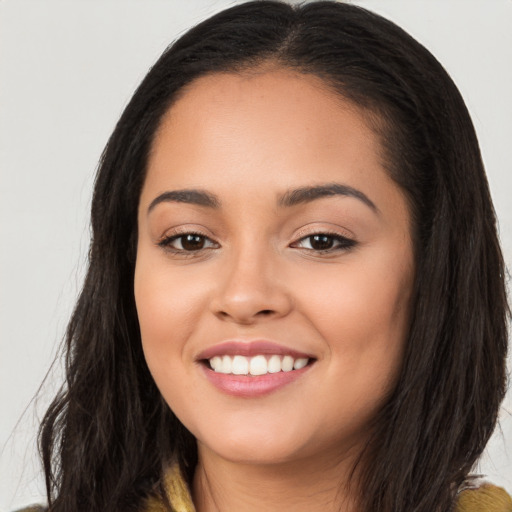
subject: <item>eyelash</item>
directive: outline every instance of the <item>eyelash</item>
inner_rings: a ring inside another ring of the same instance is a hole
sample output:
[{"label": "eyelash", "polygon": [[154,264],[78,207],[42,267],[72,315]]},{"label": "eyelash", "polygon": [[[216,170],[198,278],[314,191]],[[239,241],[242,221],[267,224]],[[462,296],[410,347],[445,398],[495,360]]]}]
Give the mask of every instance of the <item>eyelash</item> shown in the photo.
[{"label": "eyelash", "polygon": [[205,240],[209,240],[212,244],[218,246],[218,244],[202,233],[193,231],[188,231],[182,233],[166,236],[158,242],[158,246],[171,253],[179,256],[186,257],[194,257],[197,253],[214,248],[215,247],[202,247],[197,250],[189,250],[176,248],[172,246],[172,243],[177,240],[182,239],[189,236],[195,237],[199,237]]},{"label": "eyelash", "polygon": [[[182,257],[192,257],[204,251],[219,247],[217,243],[213,241],[207,236],[199,232],[189,231],[187,232],[167,236],[160,240],[157,245],[169,252]],[[290,245],[290,247],[296,248],[299,243],[312,238],[322,236],[328,238],[339,245],[325,249],[303,248],[306,251],[310,251],[319,254],[331,254],[335,252],[348,251],[357,245],[356,241],[336,233],[325,231],[312,233],[302,237],[298,240]],[[182,239],[189,236],[199,237],[205,241],[211,242],[212,246],[208,247],[202,247],[196,250],[189,250],[176,248],[171,245],[177,240]]]},{"label": "eyelash", "polygon": [[319,231],[321,232],[311,233],[302,237],[296,242],[290,245],[294,248],[299,243],[306,240],[311,239],[315,237],[325,237],[332,240],[334,243],[338,242],[338,246],[332,247],[325,249],[303,248],[305,250],[314,252],[317,254],[330,254],[336,252],[347,251],[356,246],[357,242],[354,240],[341,235],[340,234],[327,231]]}]

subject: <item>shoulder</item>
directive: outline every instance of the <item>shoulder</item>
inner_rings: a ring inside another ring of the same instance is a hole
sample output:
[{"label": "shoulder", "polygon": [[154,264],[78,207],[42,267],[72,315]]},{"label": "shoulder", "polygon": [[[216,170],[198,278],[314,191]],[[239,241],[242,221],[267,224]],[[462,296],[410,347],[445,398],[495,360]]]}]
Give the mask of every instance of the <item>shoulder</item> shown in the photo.
[{"label": "shoulder", "polygon": [[485,483],[477,487],[464,489],[459,495],[457,503],[456,512],[512,512],[512,499],[504,489],[487,483]]}]

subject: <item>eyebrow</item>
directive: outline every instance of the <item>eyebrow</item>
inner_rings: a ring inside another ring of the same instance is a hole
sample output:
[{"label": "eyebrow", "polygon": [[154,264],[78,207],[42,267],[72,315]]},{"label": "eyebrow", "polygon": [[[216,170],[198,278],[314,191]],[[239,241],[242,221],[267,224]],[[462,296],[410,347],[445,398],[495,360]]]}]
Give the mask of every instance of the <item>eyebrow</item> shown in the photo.
[{"label": "eyebrow", "polygon": [[[292,207],[297,205],[311,202],[325,197],[338,196],[352,197],[361,201],[373,211],[378,214],[379,209],[364,193],[359,190],[349,186],[337,183],[328,183],[319,185],[302,187],[290,190],[286,192],[278,198],[278,206],[283,207]],[[174,202],[191,204],[216,209],[220,209],[221,203],[216,195],[200,189],[182,189],[184,190],[167,191],[156,197],[151,203],[148,208],[148,214],[159,204],[165,202]]]},{"label": "eyebrow", "polygon": [[174,202],[192,204],[216,209],[220,208],[220,201],[214,194],[198,189],[186,189],[184,190],[168,191],[161,194],[152,201],[148,208],[148,214],[159,204],[165,202]]},{"label": "eyebrow", "polygon": [[370,200],[364,193],[359,190],[349,186],[337,183],[328,183],[319,185],[304,187],[288,191],[279,198],[278,205],[284,207],[291,207],[296,205],[310,202],[322,198],[333,196],[342,196],[351,197],[359,200],[376,213],[380,211],[372,200]]}]

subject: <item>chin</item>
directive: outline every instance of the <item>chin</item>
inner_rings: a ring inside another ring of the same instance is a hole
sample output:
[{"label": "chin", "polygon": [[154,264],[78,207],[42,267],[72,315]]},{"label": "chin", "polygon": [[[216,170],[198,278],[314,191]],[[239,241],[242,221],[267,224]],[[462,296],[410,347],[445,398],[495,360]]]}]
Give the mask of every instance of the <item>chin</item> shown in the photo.
[{"label": "chin", "polygon": [[306,432],[297,431],[297,424],[293,425],[289,422],[271,421],[267,416],[266,421],[257,421],[253,418],[242,418],[238,417],[226,422],[214,421],[203,428],[195,429],[192,424],[190,430],[198,441],[199,454],[207,452],[230,462],[246,464],[275,464],[293,460],[301,451],[308,437]]},{"label": "chin", "polygon": [[250,465],[274,465],[289,462],[299,458],[299,451],[296,444],[289,441],[285,442],[275,437],[272,439],[260,437],[257,439],[246,440],[242,439],[234,439],[212,440],[206,444],[198,441],[199,449],[199,454],[203,451],[213,452],[218,457],[232,463]]}]

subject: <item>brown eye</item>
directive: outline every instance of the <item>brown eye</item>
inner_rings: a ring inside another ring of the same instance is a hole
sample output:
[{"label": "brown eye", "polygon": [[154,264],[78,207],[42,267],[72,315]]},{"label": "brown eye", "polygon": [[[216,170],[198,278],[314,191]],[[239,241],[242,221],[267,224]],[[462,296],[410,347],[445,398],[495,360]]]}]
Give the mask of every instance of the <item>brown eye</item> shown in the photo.
[{"label": "brown eye", "polygon": [[310,245],[312,249],[317,250],[326,250],[331,249],[334,245],[334,238],[328,235],[320,234],[321,235],[316,235],[309,237],[310,241]]},{"label": "brown eye", "polygon": [[188,234],[178,238],[177,240],[181,240],[181,245],[183,250],[189,251],[193,251],[202,249],[205,245],[205,237],[199,235],[193,234]]},{"label": "brown eye", "polygon": [[219,246],[207,237],[197,233],[187,233],[168,237],[167,237],[160,241],[158,245],[170,251],[178,253],[193,252],[197,252],[206,249],[215,248]]},{"label": "brown eye", "polygon": [[302,238],[291,246],[315,252],[315,251],[320,253],[325,252],[332,252],[336,251],[347,250],[356,245],[356,241],[350,239],[340,235],[332,235],[328,233],[318,233]]}]

